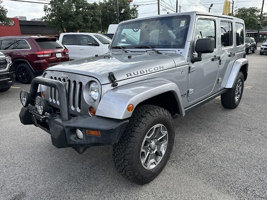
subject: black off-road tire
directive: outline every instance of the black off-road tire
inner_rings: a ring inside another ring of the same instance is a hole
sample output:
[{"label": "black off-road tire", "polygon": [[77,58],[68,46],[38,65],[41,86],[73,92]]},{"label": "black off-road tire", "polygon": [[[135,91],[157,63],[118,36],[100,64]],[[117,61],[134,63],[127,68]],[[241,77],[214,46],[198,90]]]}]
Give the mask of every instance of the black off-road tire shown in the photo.
[{"label": "black off-road tire", "polygon": [[16,76],[17,80],[24,84],[31,83],[31,82],[34,77],[34,75],[28,64],[24,63],[20,63],[22,64],[18,64],[16,68]]},{"label": "black off-road tire", "polygon": [[[175,133],[173,126],[173,120],[169,112],[163,108],[157,106],[151,105],[142,105],[137,107],[133,114],[131,118],[128,126],[125,132],[120,139],[118,143],[113,145],[113,158],[117,171],[123,176],[129,180],[137,184],[142,185],[149,183],[158,176],[166,164],[170,156],[172,149],[174,141]],[[162,156],[157,165],[152,169],[146,169],[143,164],[141,160],[141,148],[144,147],[145,141],[146,136],[150,133],[151,128],[159,125],[160,124],[167,129],[167,134],[167,145],[166,150],[164,154],[159,154]]]},{"label": "black off-road tire", "polygon": [[10,85],[9,87],[1,89],[0,88],[0,92],[4,92],[10,89],[11,87]]},{"label": "black off-road tire", "polygon": [[235,109],[239,104],[241,100],[243,94],[244,84],[244,76],[242,72],[239,72],[238,76],[237,77],[233,86],[234,87],[230,89],[225,93],[221,95],[221,103],[224,108],[233,109]]}]

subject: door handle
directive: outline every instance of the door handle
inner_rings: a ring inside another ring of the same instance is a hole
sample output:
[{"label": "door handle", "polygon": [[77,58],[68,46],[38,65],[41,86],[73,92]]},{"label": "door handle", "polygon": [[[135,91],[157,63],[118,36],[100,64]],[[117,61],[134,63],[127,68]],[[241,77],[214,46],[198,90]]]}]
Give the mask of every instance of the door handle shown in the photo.
[{"label": "door handle", "polygon": [[210,60],[214,61],[221,60],[220,56],[218,56],[214,55],[214,57]]},{"label": "door handle", "polygon": [[232,57],[235,56],[235,53],[229,52],[228,57]]}]

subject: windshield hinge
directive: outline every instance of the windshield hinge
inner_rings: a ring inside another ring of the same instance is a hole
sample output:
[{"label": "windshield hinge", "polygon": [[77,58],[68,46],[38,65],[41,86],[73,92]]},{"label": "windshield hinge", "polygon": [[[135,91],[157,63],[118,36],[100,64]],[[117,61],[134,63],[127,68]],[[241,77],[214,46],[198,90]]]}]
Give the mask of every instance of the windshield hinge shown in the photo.
[{"label": "windshield hinge", "polygon": [[118,86],[118,84],[115,77],[113,72],[109,72],[109,74],[108,78],[112,84],[112,87],[114,87]]}]

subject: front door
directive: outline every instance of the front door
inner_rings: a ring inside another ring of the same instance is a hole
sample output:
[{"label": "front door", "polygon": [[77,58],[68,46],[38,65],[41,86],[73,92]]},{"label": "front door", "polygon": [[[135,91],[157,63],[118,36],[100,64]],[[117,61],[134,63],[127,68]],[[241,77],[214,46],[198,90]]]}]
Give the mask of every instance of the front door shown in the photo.
[{"label": "front door", "polygon": [[[191,63],[189,74],[188,85],[188,101],[193,104],[194,103],[200,101],[211,94],[214,90],[217,81],[219,66],[221,63],[221,59],[218,53],[217,43],[216,38],[217,38],[216,29],[216,20],[209,18],[199,18],[196,23],[194,38],[194,42],[196,43],[197,39],[204,38],[209,38],[214,40],[215,46],[214,52],[210,53],[203,53],[201,56],[202,60],[197,62]],[[192,53],[196,55],[196,52]]]}]

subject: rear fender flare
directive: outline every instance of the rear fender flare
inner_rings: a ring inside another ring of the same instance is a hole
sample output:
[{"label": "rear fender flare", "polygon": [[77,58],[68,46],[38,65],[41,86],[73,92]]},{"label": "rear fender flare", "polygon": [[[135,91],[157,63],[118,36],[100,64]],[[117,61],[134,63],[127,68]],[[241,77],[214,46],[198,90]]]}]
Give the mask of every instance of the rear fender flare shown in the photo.
[{"label": "rear fender flare", "polygon": [[226,81],[225,88],[232,88],[236,79],[237,76],[243,66],[246,66],[246,70],[245,68],[246,74],[247,72],[248,60],[244,58],[239,58],[241,59],[236,60],[234,63],[229,76],[227,77],[229,77]]}]

